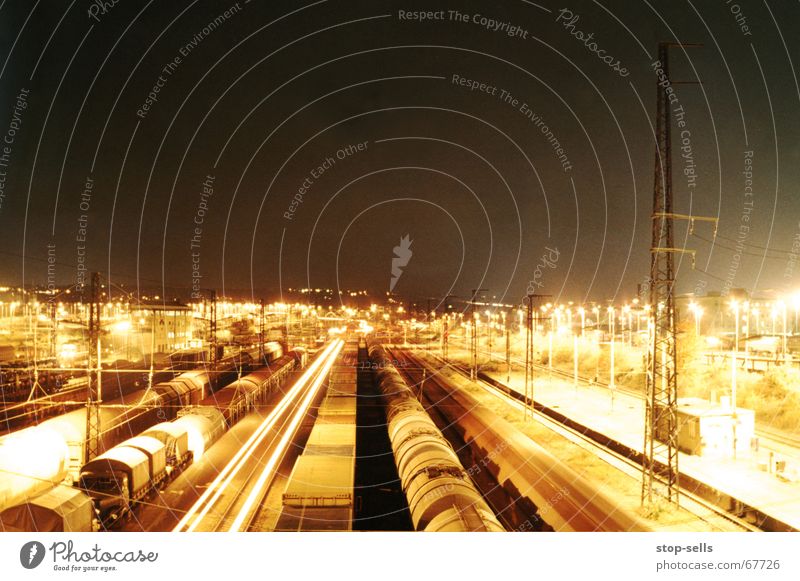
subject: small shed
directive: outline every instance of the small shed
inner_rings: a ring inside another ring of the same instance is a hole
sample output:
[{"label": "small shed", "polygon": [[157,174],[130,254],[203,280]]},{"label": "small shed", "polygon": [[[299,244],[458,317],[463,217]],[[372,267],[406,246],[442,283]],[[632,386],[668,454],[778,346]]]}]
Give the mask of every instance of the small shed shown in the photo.
[{"label": "small shed", "polygon": [[[749,453],[754,435],[755,415],[753,409],[737,408],[735,413],[730,405],[712,403],[701,398],[679,398],[678,403],[678,446],[680,451],[688,454],[721,458],[732,457],[734,448],[734,438],[737,454],[745,454]],[[659,431],[659,439],[663,439],[665,425]]]}]

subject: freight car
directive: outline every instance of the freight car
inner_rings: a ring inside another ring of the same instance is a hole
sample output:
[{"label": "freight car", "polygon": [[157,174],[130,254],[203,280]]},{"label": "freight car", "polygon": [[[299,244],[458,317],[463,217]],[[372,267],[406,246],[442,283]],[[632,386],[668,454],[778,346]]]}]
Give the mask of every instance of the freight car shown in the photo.
[{"label": "freight car", "polygon": [[166,447],[161,441],[150,436],[136,436],[109,450],[87,463],[81,470],[78,487],[91,497],[94,503],[95,511],[103,528],[108,528],[119,520],[129,514],[132,507],[155,491],[168,478],[166,459]]},{"label": "freight car", "polygon": [[[356,348],[343,350],[330,374],[326,396],[318,408],[314,426],[305,445],[303,453],[296,461],[282,497],[283,508],[275,527],[276,531],[351,531],[355,504],[356,388]],[[352,365],[345,364],[347,360],[352,360]]]},{"label": "freight car", "polygon": [[171,474],[182,469],[193,460],[193,453],[189,448],[189,440],[190,438],[188,429],[182,425],[176,425],[175,422],[162,422],[146,430],[142,435],[156,439],[164,445],[165,449],[167,472]]},{"label": "freight car", "polygon": [[[86,408],[76,410],[0,438],[0,505],[1,510],[19,503],[62,482],[71,483],[77,479],[84,460],[86,433]],[[158,423],[175,418],[182,406],[197,404],[223,382],[242,374],[253,360],[251,354],[243,353],[219,362],[217,374],[204,371],[189,371],[176,378],[104,403],[99,410],[101,430],[99,437],[99,450],[106,450]]]},{"label": "freight car", "polygon": [[192,456],[191,461],[196,463],[202,456],[225,432],[227,428],[223,415],[217,410],[209,408],[202,409],[195,409],[192,413],[178,418],[170,423],[177,428],[186,430],[188,438],[187,447]]},{"label": "freight car", "polygon": [[284,351],[283,347],[280,342],[272,341],[264,344],[264,364],[268,365],[279,359],[284,356]]},{"label": "freight car", "polygon": [[231,426],[257,406],[264,403],[268,394],[272,392],[280,386],[290,372],[297,367],[306,356],[305,351],[294,350],[274,361],[271,364],[233,382],[224,388],[200,401],[196,407],[187,407],[179,412],[179,416],[183,416],[196,413],[205,409],[215,409],[221,413],[227,425]]},{"label": "freight car", "polygon": [[[263,402],[267,394],[278,388],[301,358],[303,353],[291,352],[274,362],[271,366],[260,369],[234,382],[199,402],[194,408],[191,403],[178,412],[181,416],[173,422],[163,422],[150,428],[139,437],[131,438],[85,465],[81,471],[79,485],[92,497],[99,520],[104,528],[110,528],[129,515],[136,504],[163,487],[165,483],[202,455],[226,429],[255,406]],[[173,385],[175,399],[181,397],[179,385]]]},{"label": "freight car", "polygon": [[[527,521],[514,530],[531,530],[540,520],[555,531],[594,532],[646,531],[651,530],[647,523],[604,492],[601,486],[579,474],[567,464],[555,457],[510,423],[484,406],[468,391],[449,386],[446,381],[432,381],[424,386],[428,401],[438,402],[438,409],[444,421],[454,426],[461,440],[469,445],[475,458],[480,458],[481,470],[492,477],[507,493],[516,506],[530,511]],[[410,367],[427,369],[431,376],[435,375],[435,369],[418,360],[404,356],[399,359]]]},{"label": "freight car", "polygon": [[83,492],[70,486],[60,485],[30,499],[26,503],[9,508],[0,513],[0,531],[11,532],[25,532],[29,531],[46,532],[90,532],[96,529],[97,524],[91,498]]},{"label": "freight car", "polygon": [[[39,379],[44,395],[37,391],[37,399],[26,401],[32,387],[33,374],[29,369],[24,372],[28,377],[27,383],[21,383],[23,391],[17,395],[22,398],[18,403],[10,403],[16,400],[2,387],[7,405],[0,412],[0,433],[22,428],[36,421],[66,413],[87,399],[89,381],[85,374],[58,374],[45,369],[39,371]],[[139,389],[148,382],[147,373],[137,373],[135,369],[141,369],[143,362],[118,361],[111,364],[104,364],[102,373],[103,395],[109,400],[119,398]],[[171,369],[156,369],[153,378],[154,383],[168,380],[176,375]]]},{"label": "freight car", "polygon": [[408,501],[412,521],[417,531],[503,531],[504,529],[471,481],[452,448],[395,368],[382,346],[374,345],[368,350],[374,366],[376,379],[385,403],[389,436],[403,490]]}]

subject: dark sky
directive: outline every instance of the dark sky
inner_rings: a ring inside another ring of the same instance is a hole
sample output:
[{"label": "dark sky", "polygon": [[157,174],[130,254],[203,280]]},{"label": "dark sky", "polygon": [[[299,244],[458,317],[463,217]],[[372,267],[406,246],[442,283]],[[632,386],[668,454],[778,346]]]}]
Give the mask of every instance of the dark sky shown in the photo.
[{"label": "dark sky", "polygon": [[[675,211],[719,217],[719,234],[712,249],[712,227],[698,223],[692,236],[679,223],[676,244],[697,251],[697,270],[684,259],[679,270],[680,292],[746,287],[757,291],[800,287],[791,252],[800,230],[800,92],[798,85],[800,4],[796,1],[633,1],[573,2],[486,1],[150,2],[121,0],[102,11],[95,2],[1,0],[0,5],[0,133],[6,140],[0,211],[1,281],[46,284],[49,247],[59,283],[75,282],[79,263],[124,284],[191,288],[193,267],[204,287],[274,293],[295,286],[361,288],[380,295],[390,288],[393,248],[408,233],[413,251],[394,292],[415,297],[466,295],[477,286],[517,303],[532,279],[536,290],[572,300],[631,298],[648,274],[654,160],[655,62],[658,41],[703,42],[703,47],[671,51],[672,81],[702,81],[676,86],[688,142],[675,129]],[[442,20],[414,21],[400,15],[419,10],[437,11]],[[487,84],[486,92],[453,83],[454,76]],[[746,189],[745,169],[752,169],[752,195]],[[689,144],[691,159],[681,157],[680,146]],[[693,184],[683,172],[687,167],[697,172]],[[157,100],[142,110],[155,87]]]}]

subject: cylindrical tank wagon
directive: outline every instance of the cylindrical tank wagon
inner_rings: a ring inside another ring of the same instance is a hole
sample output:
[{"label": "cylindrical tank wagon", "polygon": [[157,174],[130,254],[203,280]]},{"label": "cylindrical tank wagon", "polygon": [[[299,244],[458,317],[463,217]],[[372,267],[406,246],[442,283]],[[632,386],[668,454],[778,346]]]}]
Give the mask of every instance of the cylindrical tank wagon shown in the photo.
[{"label": "cylindrical tank wagon", "polygon": [[504,531],[491,509],[475,487],[452,448],[396,369],[381,345],[370,347],[369,353],[386,408],[388,431],[402,487],[407,499],[413,523],[416,529],[422,531]]}]

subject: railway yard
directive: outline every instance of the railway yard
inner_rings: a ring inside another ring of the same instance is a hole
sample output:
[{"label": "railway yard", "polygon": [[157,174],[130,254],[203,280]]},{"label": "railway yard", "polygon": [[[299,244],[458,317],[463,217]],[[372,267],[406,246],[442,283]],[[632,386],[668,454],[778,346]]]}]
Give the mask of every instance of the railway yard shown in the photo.
[{"label": "railway yard", "polygon": [[[631,438],[610,428],[608,413],[586,413],[585,406],[601,411],[608,393],[587,381],[576,390],[565,378],[555,392],[552,383],[537,385],[535,402],[520,388],[519,370],[481,371],[471,381],[465,353],[452,348],[447,362],[437,350],[384,335],[338,330],[327,339],[294,348],[278,341],[219,359],[215,372],[204,366],[158,369],[152,387],[117,381],[118,388],[99,410],[100,431],[93,457],[89,457],[87,407],[45,406],[49,413],[35,415],[30,426],[12,429],[0,439],[0,522],[5,531],[350,531],[722,531],[797,530],[796,511],[793,502],[763,502],[742,487],[733,492],[691,458],[683,459],[680,506],[664,502],[647,508],[640,505],[641,452]],[[636,411],[629,394],[616,394],[618,410]],[[797,485],[782,483],[789,496]]]}]

